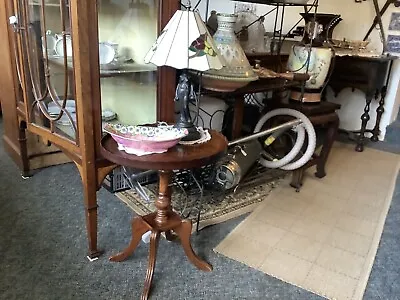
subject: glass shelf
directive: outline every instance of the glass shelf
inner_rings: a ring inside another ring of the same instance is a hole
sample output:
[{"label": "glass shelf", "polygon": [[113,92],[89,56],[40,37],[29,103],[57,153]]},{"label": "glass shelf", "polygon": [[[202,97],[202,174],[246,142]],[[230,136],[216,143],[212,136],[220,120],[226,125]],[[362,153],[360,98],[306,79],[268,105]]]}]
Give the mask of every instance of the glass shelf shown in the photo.
[{"label": "glass shelf", "polygon": [[[285,6],[304,7],[315,7],[318,5],[313,3],[302,4],[286,3],[280,2],[276,2],[269,0],[241,0],[239,1],[241,2],[254,3],[267,5],[274,6]],[[230,0],[236,2],[240,0],[238,0]]]},{"label": "glass shelf", "polygon": [[[47,3],[45,1],[44,6],[47,7],[58,7],[58,8],[60,7],[60,3],[51,3],[53,2]],[[33,2],[29,2],[29,5],[36,6],[41,6],[41,3],[39,2],[35,2],[31,1]]]},{"label": "glass shelf", "polygon": [[157,71],[157,68],[153,66],[149,65],[142,65],[134,63],[128,63],[123,65],[117,69],[109,69],[111,70],[104,69],[100,69],[100,76],[103,77],[123,76],[126,75],[138,73],[153,72]]},{"label": "glass shelf", "polygon": [[[159,1],[153,0],[140,1],[124,0],[116,1],[98,1],[98,25],[99,59],[104,62],[100,64],[101,104],[102,109],[115,113],[116,117],[114,121],[124,124],[135,125],[155,122],[157,113],[156,109],[157,97],[157,68],[150,64],[146,64],[143,59],[157,38],[157,30]],[[112,66],[120,61],[125,63],[116,69]]]},{"label": "glass shelf", "polygon": [[[157,71],[157,68],[151,65],[145,65],[134,63],[126,63],[115,69],[100,69],[100,77],[106,77],[123,76],[138,73],[153,72]],[[54,56],[49,58],[49,63],[62,67],[64,67],[64,57]],[[73,66],[72,64],[72,60],[68,59],[67,61],[68,69],[72,70]]]},{"label": "glass shelf", "polygon": [[[123,0],[114,1],[106,0],[100,0],[97,8],[98,34],[98,44],[90,47],[93,51],[99,51],[100,66],[99,71],[101,94],[100,99],[91,99],[91,101],[101,101],[101,111],[107,111],[115,118],[111,121],[134,125],[146,123],[154,123],[157,115],[157,68],[151,64],[147,65],[144,61],[145,56],[157,38],[158,22],[158,1],[154,0],[141,1]],[[75,100],[75,78],[73,54],[73,35],[71,31],[70,6],[68,0],[24,0],[28,19],[29,36],[31,73],[34,78],[36,95],[31,104],[35,107],[35,100],[44,97],[44,103],[48,104],[61,99]],[[35,115],[33,122],[75,142],[78,136],[72,125],[66,125],[61,122],[53,122],[45,110],[41,114]],[[75,125],[83,120],[77,120],[81,115],[74,111]],[[76,106],[74,110],[80,109]]]}]

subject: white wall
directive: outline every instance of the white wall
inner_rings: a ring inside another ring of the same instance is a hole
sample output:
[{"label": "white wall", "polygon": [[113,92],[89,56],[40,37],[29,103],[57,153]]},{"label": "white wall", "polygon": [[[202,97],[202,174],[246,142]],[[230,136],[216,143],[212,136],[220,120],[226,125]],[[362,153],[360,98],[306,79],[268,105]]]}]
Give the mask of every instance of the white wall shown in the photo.
[{"label": "white wall", "polygon": [[[335,29],[334,34],[334,38],[341,39],[345,38],[347,39],[362,40],[369,28],[375,16],[374,6],[372,1],[364,1],[358,4],[353,0],[319,0],[318,12],[323,13],[331,13],[340,14],[343,19]],[[328,100],[342,104],[342,108],[339,112],[341,123],[341,128],[349,130],[356,130],[360,128],[361,124],[360,117],[363,111],[365,104],[365,95],[360,91],[351,92],[351,89],[345,89],[335,98],[332,93],[328,93]],[[400,71],[400,61],[396,61],[393,67],[388,91],[385,102],[385,112],[382,118],[381,125],[381,129],[382,133],[379,139],[383,139],[387,126],[396,118],[400,103],[400,93],[399,89]],[[210,0],[209,11],[214,10],[218,12],[223,12],[230,13],[234,12],[235,2],[230,0]],[[300,19],[299,12],[303,12],[303,8],[290,7],[285,10],[285,15],[284,32],[286,32]],[[375,29],[370,36],[370,41],[369,49],[382,52],[382,45],[379,34],[379,30]],[[391,12],[396,11],[400,12],[400,8],[395,8],[392,4],[383,17],[384,28],[387,36]],[[274,12],[265,18],[265,25],[266,31],[272,31],[275,17]],[[371,108],[371,119],[368,127],[372,128],[375,122],[377,102],[373,101]],[[257,4],[256,11],[256,15],[262,15],[274,7],[265,5]],[[203,2],[199,7],[202,16],[205,17],[205,1],[201,1]],[[379,6],[382,7],[387,0],[379,0]]]}]

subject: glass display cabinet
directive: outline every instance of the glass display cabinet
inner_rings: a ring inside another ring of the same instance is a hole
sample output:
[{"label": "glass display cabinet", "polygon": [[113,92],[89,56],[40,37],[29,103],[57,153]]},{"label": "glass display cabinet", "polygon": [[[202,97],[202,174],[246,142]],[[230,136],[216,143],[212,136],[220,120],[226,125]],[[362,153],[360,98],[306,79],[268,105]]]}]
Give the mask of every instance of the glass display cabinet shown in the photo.
[{"label": "glass display cabinet", "polygon": [[40,137],[50,147],[57,147],[76,164],[83,181],[86,223],[89,243],[89,257],[97,257],[100,252],[97,245],[97,206],[96,193],[105,177],[116,166],[102,158],[99,148],[104,122],[118,122],[126,124],[152,123],[157,120],[172,121],[174,117],[175,71],[170,68],[157,68],[143,63],[144,56],[156,39],[160,31],[180,5],[179,0],[4,0],[0,7],[0,36],[4,42],[0,47],[5,56],[4,76],[0,80],[0,98],[3,104],[4,122],[4,138],[6,147],[23,171],[30,168],[26,165],[27,145],[24,141],[25,130]]}]

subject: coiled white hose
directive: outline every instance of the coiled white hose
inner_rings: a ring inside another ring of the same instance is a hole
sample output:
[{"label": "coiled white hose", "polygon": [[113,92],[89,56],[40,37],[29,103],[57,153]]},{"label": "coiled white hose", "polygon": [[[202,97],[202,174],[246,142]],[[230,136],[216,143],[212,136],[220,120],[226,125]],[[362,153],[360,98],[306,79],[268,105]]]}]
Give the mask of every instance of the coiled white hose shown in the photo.
[{"label": "coiled white hose", "polygon": [[[291,109],[287,108],[281,108],[270,111],[266,114],[260,119],[255,128],[254,133],[256,133],[260,131],[265,123],[271,118],[277,116],[292,116],[296,118],[301,119],[303,123],[295,128],[297,132],[297,138],[295,144],[291,150],[286,156],[279,160],[275,161],[270,161],[265,159],[261,157],[260,162],[262,165],[268,168],[280,168],[284,170],[294,170],[299,168],[306,164],[311,158],[314,153],[316,146],[316,134],[313,126],[310,120],[302,113],[296,110]],[[304,154],[301,158],[294,162],[292,161],[298,154],[301,150],[305,139],[305,132],[307,132],[308,138],[308,143],[307,148]]]}]

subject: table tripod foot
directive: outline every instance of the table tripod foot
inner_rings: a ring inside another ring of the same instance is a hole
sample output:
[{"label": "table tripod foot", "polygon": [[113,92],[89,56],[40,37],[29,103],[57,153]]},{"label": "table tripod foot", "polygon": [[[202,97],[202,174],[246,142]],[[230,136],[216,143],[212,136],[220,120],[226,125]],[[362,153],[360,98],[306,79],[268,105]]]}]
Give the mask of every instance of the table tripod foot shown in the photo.
[{"label": "table tripod foot", "polygon": [[212,271],[212,266],[203,260],[198,256],[195,254],[191,246],[190,239],[192,229],[192,225],[191,221],[185,220],[183,220],[179,226],[175,228],[174,229],[174,230],[179,237],[182,246],[186,255],[192,264],[193,264],[199,269],[205,271]]},{"label": "table tripod foot", "polygon": [[142,235],[151,229],[150,225],[141,217],[135,217],[132,221],[132,237],[130,243],[126,249],[125,249],[121,252],[115,255],[110,257],[109,260],[116,262],[119,262],[124,260],[134,252],[142,238]]},{"label": "table tripod foot", "polygon": [[149,296],[151,285],[153,279],[154,271],[156,263],[156,256],[157,252],[160,233],[159,231],[152,231],[150,239],[150,243],[149,258],[145,281],[144,285],[144,289],[141,298],[141,300],[147,300]]}]

